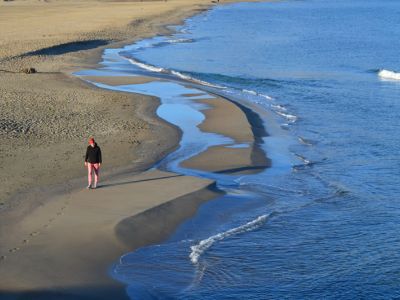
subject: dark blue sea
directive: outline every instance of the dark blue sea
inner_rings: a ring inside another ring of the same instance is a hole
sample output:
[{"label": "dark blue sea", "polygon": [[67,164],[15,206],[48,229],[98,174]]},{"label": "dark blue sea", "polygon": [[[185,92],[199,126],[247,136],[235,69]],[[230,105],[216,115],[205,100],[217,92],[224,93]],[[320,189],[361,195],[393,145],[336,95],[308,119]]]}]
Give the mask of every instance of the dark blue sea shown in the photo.
[{"label": "dark blue sea", "polygon": [[[272,162],[272,167],[256,175],[221,175],[180,168],[179,163],[194,148],[202,151],[219,139],[215,136],[201,136],[194,128],[201,120],[192,125],[176,123],[184,132],[180,148],[162,161],[158,167],[181,173],[214,179],[225,195],[204,204],[193,218],[184,222],[165,243],[143,248],[122,257],[112,270],[112,276],[126,284],[128,294],[134,299],[400,299],[400,72],[400,0],[304,0],[267,3],[242,3],[219,6],[189,19],[171,35],[145,40],[122,50],[118,54],[131,58],[131,66],[154,72],[191,80],[264,111],[265,128],[270,135],[262,138],[261,146]],[[171,109],[163,115],[168,120],[187,114],[196,119],[196,112]],[[174,87],[158,86],[158,93],[169,94]]]}]

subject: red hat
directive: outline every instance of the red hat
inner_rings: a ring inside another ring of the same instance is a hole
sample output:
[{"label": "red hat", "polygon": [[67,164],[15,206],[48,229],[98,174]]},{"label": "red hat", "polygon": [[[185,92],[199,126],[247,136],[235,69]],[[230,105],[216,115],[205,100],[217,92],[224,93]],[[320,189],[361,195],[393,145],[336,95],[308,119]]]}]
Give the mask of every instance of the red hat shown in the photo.
[{"label": "red hat", "polygon": [[90,144],[95,143],[95,141],[93,137],[91,137],[90,139],[89,137],[88,143]]}]

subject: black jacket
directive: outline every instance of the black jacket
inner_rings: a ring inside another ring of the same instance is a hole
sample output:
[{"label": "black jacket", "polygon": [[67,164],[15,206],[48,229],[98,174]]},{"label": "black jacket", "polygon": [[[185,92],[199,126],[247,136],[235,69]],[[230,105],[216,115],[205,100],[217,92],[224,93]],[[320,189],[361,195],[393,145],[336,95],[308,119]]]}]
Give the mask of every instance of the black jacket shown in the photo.
[{"label": "black jacket", "polygon": [[102,159],[101,150],[99,146],[98,146],[96,142],[94,147],[93,147],[89,145],[87,148],[85,159],[85,162],[91,163],[93,164],[98,163],[102,163]]}]

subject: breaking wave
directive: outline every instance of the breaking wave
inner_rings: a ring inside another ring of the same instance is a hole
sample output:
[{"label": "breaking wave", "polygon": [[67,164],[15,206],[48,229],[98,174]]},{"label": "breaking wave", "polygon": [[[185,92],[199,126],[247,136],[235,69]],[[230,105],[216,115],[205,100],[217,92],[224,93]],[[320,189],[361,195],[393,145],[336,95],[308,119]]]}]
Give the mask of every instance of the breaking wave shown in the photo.
[{"label": "breaking wave", "polygon": [[171,74],[172,74],[182,79],[190,81],[198,84],[207,86],[222,89],[226,88],[225,87],[214,84],[212,84],[208,82],[195,78],[177,71],[173,71],[172,69]]},{"label": "breaking wave", "polygon": [[295,122],[298,118],[297,116],[290,114],[281,112],[277,110],[274,111],[279,115],[283,117],[290,122]]},{"label": "breaking wave", "polygon": [[298,138],[299,142],[303,144],[308,146],[312,146],[315,142],[312,141],[303,137],[299,136]]},{"label": "breaking wave", "polygon": [[152,72],[163,73],[167,73],[167,70],[163,68],[154,66],[149,64],[146,64],[137,60],[130,58],[129,57],[128,61],[137,66],[148,71]]},{"label": "breaking wave", "polygon": [[400,73],[399,73],[392,71],[383,69],[378,72],[378,76],[382,78],[394,80],[400,80]]},{"label": "breaking wave", "polygon": [[271,214],[266,214],[260,216],[253,220],[245,224],[240,226],[221,233],[219,233],[201,241],[197,245],[191,246],[191,252],[189,256],[192,263],[197,264],[199,259],[204,252],[212,246],[215,242],[223,240],[231,236],[250,231],[254,230],[260,227],[268,218]]},{"label": "breaking wave", "polygon": [[144,63],[138,60],[131,58],[127,58],[129,62],[141,68],[151,72],[160,73],[174,76],[184,80],[190,81],[194,83],[202,85],[220,89],[224,89],[225,87],[213,84],[210,83],[184,74],[178,71],[170,70],[165,68],[159,67]]},{"label": "breaking wave", "polygon": [[284,107],[285,106],[280,105],[271,105],[271,108],[275,111],[277,110],[283,112],[288,110]]},{"label": "breaking wave", "polygon": [[273,97],[269,96],[270,95],[265,95],[252,90],[243,89],[242,92],[247,93],[252,95],[257,96],[264,98],[268,100],[273,100]]},{"label": "breaking wave", "polygon": [[191,39],[183,38],[180,38],[176,39],[171,39],[166,41],[171,44],[176,43],[191,43],[195,40]]}]

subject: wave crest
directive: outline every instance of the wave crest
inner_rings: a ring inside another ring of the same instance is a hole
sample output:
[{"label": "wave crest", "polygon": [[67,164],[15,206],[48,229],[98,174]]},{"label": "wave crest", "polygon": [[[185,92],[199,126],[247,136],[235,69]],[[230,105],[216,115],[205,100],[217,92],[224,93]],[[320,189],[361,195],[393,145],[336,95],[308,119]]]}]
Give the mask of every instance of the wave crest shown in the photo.
[{"label": "wave crest", "polygon": [[267,215],[262,215],[251,221],[245,224],[240,226],[221,233],[219,233],[201,241],[197,245],[191,246],[191,252],[189,256],[192,263],[197,264],[200,257],[204,252],[212,246],[215,242],[220,241],[228,237],[238,234],[254,230],[260,227],[268,218],[271,214],[265,214]]},{"label": "wave crest", "polygon": [[378,72],[378,76],[382,78],[396,80],[400,80],[400,73],[399,73],[392,71],[383,69]]},{"label": "wave crest", "polygon": [[141,68],[151,72],[160,73],[171,75],[172,75],[181,79],[193,82],[194,83],[202,85],[220,89],[224,89],[225,87],[213,84],[210,83],[184,74],[178,71],[166,69],[161,67],[157,67],[149,64],[144,63],[138,60],[131,58],[127,58],[129,62]]},{"label": "wave crest", "polygon": [[292,123],[296,122],[298,118],[297,116],[290,114],[281,112],[276,110],[275,112],[279,115],[283,117],[288,121]]},{"label": "wave crest", "polygon": [[159,67],[154,66],[149,64],[146,64],[137,60],[130,58],[128,58],[128,61],[137,66],[143,69],[153,72],[162,73],[166,73],[166,69]]},{"label": "wave crest", "polygon": [[242,89],[242,92],[256,96],[262,97],[268,100],[273,100],[273,98],[271,96],[263,94],[257,92],[252,90]]}]

